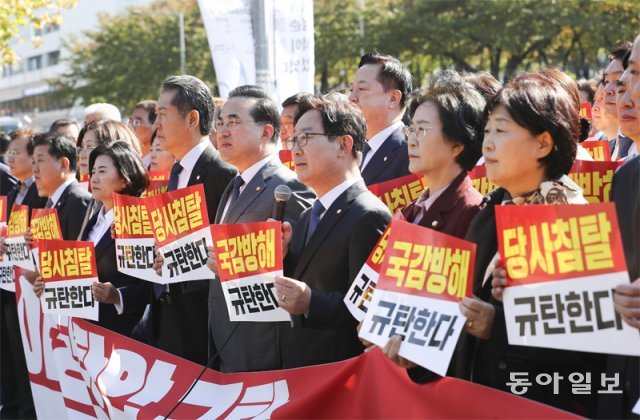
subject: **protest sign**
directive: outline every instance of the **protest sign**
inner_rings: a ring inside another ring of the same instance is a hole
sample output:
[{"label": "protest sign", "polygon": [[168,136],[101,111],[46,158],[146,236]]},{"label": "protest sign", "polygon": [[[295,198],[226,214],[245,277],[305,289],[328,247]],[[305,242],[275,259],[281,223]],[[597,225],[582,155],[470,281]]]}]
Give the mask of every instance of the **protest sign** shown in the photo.
[{"label": "protest sign", "polygon": [[368,189],[382,201],[389,209],[392,214],[403,207],[416,200],[427,186],[426,181],[422,175],[413,174],[380,183],[368,186]]},{"label": "protest sign", "polygon": [[256,222],[231,225],[219,224],[211,227],[216,257],[219,269],[219,276],[231,321],[255,321],[259,322],[288,321],[290,317],[289,313],[280,308],[277,301],[274,282],[275,277],[283,275],[281,228],[279,222]]},{"label": "protest sign", "polygon": [[146,202],[152,229],[160,254],[165,258],[160,282],[164,284],[210,278],[212,274],[206,265],[208,251],[207,247],[213,245],[209,223],[206,202],[202,183],[189,187],[146,198]]},{"label": "protest sign", "polygon": [[499,187],[495,184],[490,182],[487,177],[486,172],[486,166],[480,165],[474,167],[468,174],[472,182],[473,187],[478,191],[484,196],[491,192]]},{"label": "protest sign", "polygon": [[568,176],[581,188],[585,199],[591,203],[610,202],[610,193],[613,176],[617,168],[623,164],[619,161],[604,161],[606,162],[576,160]]},{"label": "protest sign", "polygon": [[604,140],[592,141],[586,140],[579,144],[588,151],[595,161],[611,161],[611,154],[608,141]]},{"label": "protest sign", "polygon": [[23,268],[27,270],[34,271],[35,267],[29,246],[26,243],[24,236],[28,229],[29,213],[29,206],[14,204],[8,222],[6,232],[5,243],[7,247],[7,251],[3,258],[4,262]]},{"label": "protest sign", "polygon": [[98,281],[94,247],[92,242],[53,240],[41,241],[39,255],[40,273],[44,286],[44,290],[40,298],[44,312],[61,315],[79,317],[98,321],[98,303],[94,301],[91,288],[93,283]]},{"label": "protest sign", "polygon": [[504,289],[503,299],[509,344],[516,345],[640,356],[640,334],[623,322],[613,305],[614,290],[617,285],[629,282],[614,203],[602,203],[588,205],[524,206],[496,206],[496,215],[499,251],[504,261],[510,284]]},{"label": "protest sign", "polygon": [[153,282],[163,283],[161,277],[157,275],[153,267],[155,256],[155,240],[151,226],[151,222],[144,198],[124,195],[114,194],[114,217],[113,228],[115,236],[115,248],[118,271],[134,277]]},{"label": "protest sign", "polygon": [[399,335],[404,338],[398,354],[440,375],[445,375],[458,339],[466,320],[459,310],[458,303],[463,297],[471,294],[476,245],[461,239],[399,220],[392,220],[390,231],[377,286],[360,330],[359,336],[383,348],[391,336]]}]

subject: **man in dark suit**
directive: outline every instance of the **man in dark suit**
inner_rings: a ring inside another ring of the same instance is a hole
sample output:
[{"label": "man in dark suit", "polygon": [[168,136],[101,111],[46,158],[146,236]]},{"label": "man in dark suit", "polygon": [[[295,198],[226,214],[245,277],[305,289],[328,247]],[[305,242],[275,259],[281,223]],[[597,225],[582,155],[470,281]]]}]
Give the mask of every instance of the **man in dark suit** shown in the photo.
[{"label": "man in dark suit", "polygon": [[[264,221],[271,217],[275,202],[274,191],[279,185],[286,185],[291,189],[292,195],[285,207],[284,219],[292,225],[296,224],[304,210],[310,207],[315,196],[311,190],[298,181],[294,172],[282,165],[277,156],[280,124],[277,106],[259,86],[241,86],[231,91],[227,101],[222,109],[217,126],[219,153],[224,160],[238,168],[240,173],[226,189],[216,214],[215,223],[233,224]],[[214,276],[209,290],[209,357],[219,352],[219,357],[214,366],[222,372],[261,371],[274,370],[281,368],[278,336],[280,328],[289,328],[288,322],[231,322],[220,281]],[[208,266],[218,275],[218,268],[211,249]]]},{"label": "man in dark suit", "polygon": [[48,197],[45,208],[57,208],[63,240],[77,240],[82,226],[83,218],[90,200],[92,196],[75,180],[75,172],[77,168],[77,156],[75,143],[65,135],[51,134],[46,136],[39,137],[34,140],[33,165],[33,171],[37,188],[40,197]]},{"label": "man in dark suit", "polygon": [[[177,160],[171,172],[169,190],[173,190],[202,183],[204,189],[209,221],[213,221],[223,193],[229,182],[237,173],[236,169],[222,160],[218,152],[213,148],[207,136],[211,130],[215,107],[210,91],[202,81],[192,76],[171,76],[164,81],[160,96],[157,102],[157,115],[154,125],[161,148],[174,155]],[[209,280],[201,280],[177,283],[167,286],[154,284],[154,298],[152,308],[154,327],[158,348],[203,365],[207,362],[207,321],[208,317],[207,300]]]},{"label": "man in dark suit", "polygon": [[410,174],[408,167],[408,149],[403,131],[404,125],[402,120],[407,106],[412,89],[412,76],[400,61],[390,56],[369,53],[362,57],[352,85],[350,101],[358,105],[364,115],[367,126],[366,137],[367,141],[363,147],[362,159],[360,167],[366,186],[398,178]]},{"label": "man in dark suit", "polygon": [[[0,289],[1,309],[0,336],[0,380],[5,386],[0,387],[0,417],[7,418],[30,418],[35,417],[35,413],[18,319],[15,293]],[[20,130],[12,133],[7,155],[9,167],[18,182],[7,193],[7,220],[10,214],[13,204],[28,205],[30,214],[32,208],[44,208],[47,198],[39,198],[32,171],[32,156],[33,152],[32,133],[27,130]]]},{"label": "man in dark suit", "polygon": [[344,360],[362,353],[363,347],[357,338],[356,322],[343,303],[343,299],[351,284],[391,218],[388,208],[367,189],[359,173],[358,164],[360,152],[365,139],[366,126],[362,114],[350,103],[319,98],[310,98],[302,101],[296,120],[292,151],[299,179],[314,190],[319,197],[311,209],[306,211],[290,236],[285,228],[285,248],[288,252],[285,263],[285,277],[276,278],[276,288],[280,306],[292,315],[293,327],[281,331],[281,356],[284,369]]},{"label": "man in dark suit", "polygon": [[8,166],[0,162],[0,195],[5,195],[17,184],[17,179],[11,175],[10,170]]},{"label": "man in dark suit", "polygon": [[[611,201],[615,202],[627,267],[631,283],[618,286],[614,298],[615,309],[620,313],[627,324],[640,330],[640,155],[629,159],[618,169],[613,178],[611,192]],[[620,377],[620,382],[623,394],[599,395],[598,417],[617,418],[632,418],[631,410],[638,399],[640,391],[640,379],[638,375],[640,368],[640,357],[607,355],[607,373],[609,377],[615,375]],[[620,80],[618,94],[619,110],[621,114],[631,119],[635,118],[636,124],[640,121],[640,43],[640,35],[634,43],[624,72]],[[636,146],[640,148],[640,131],[637,126],[629,132]]]}]

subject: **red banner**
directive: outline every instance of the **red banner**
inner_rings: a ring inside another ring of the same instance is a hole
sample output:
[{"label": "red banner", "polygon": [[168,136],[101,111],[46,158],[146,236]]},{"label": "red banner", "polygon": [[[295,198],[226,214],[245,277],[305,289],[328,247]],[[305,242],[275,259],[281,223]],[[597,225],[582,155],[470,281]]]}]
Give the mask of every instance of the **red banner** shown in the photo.
[{"label": "red banner", "polygon": [[[376,350],[346,361],[298,369],[251,373],[225,374],[207,370],[180,406],[171,414],[171,418],[312,418],[478,418],[577,418],[569,413],[500,391],[453,378],[443,378],[424,385],[415,384],[408,377],[405,370],[396,366]],[[58,319],[43,314],[31,287],[24,277],[18,276],[17,293],[20,323],[25,345],[25,351],[37,415],[42,418],[76,418],[83,416],[102,418],[164,418],[187,392],[202,369],[200,366],[79,319],[62,317]]]},{"label": "red banner", "polygon": [[32,215],[30,225],[31,232],[33,240],[36,242],[36,246],[39,246],[39,241],[44,240],[63,240],[59,219],[58,216],[57,209],[32,209]]},{"label": "red banner", "polygon": [[595,161],[611,161],[611,154],[609,146],[609,142],[605,140],[593,141],[588,140],[579,144],[588,151]]},{"label": "red banner", "polygon": [[580,105],[580,117],[583,118],[587,119],[592,122],[592,104],[589,102],[582,102]]},{"label": "red banner", "polygon": [[590,161],[576,160],[568,176],[581,188],[585,199],[591,203],[610,202],[610,193],[613,176],[618,167],[622,165],[622,161],[608,161],[604,162],[600,161]]},{"label": "red banner", "polygon": [[393,291],[401,293],[446,300],[459,301],[462,297],[471,295],[475,260],[476,245],[455,237],[399,220],[392,220],[389,237],[382,266],[380,270],[380,277],[377,289]]},{"label": "red banner", "polygon": [[294,163],[291,150],[280,150],[279,153],[279,158],[283,165],[292,170],[295,171],[295,163]]},{"label": "red banner", "polygon": [[422,175],[413,174],[399,178],[369,186],[368,189],[381,200],[389,209],[392,215],[397,210],[407,205],[416,200],[419,196],[427,187],[426,181]]},{"label": "red banner", "polygon": [[499,250],[501,256],[506,262],[506,270],[513,285],[520,285],[596,275],[605,273],[627,271],[618,226],[617,216],[613,202],[587,205],[560,205],[496,206],[496,216]]},{"label": "red banner", "polygon": [[94,247],[92,242],[52,240],[50,241],[42,241],[39,252],[41,276],[44,282],[68,280],[72,279],[97,277],[97,272]]},{"label": "red banner", "polygon": [[490,182],[487,177],[486,172],[486,168],[483,164],[475,167],[469,172],[469,176],[475,189],[477,190],[484,196],[499,187],[497,185]]},{"label": "red banner", "polygon": [[14,204],[12,207],[12,211],[9,218],[7,228],[7,237],[16,237],[23,236],[26,232],[28,227],[29,213],[29,207],[25,205]]},{"label": "red banner", "polygon": [[114,219],[113,226],[116,239],[143,238],[149,238],[153,237],[153,232],[150,217],[146,205],[146,200],[142,198],[131,196],[117,194],[113,193],[114,207]]},{"label": "red banner", "polygon": [[151,220],[151,224],[158,246],[163,246],[209,225],[206,201],[202,183],[193,186],[146,198],[147,207]]}]

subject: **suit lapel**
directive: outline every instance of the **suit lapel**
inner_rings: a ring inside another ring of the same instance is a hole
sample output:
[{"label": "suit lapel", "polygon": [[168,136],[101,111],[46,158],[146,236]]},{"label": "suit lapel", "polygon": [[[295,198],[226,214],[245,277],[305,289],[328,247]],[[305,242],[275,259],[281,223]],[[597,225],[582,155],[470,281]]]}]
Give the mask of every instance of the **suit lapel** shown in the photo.
[{"label": "suit lapel", "polygon": [[374,154],[369,162],[362,172],[363,179],[367,185],[371,185],[376,178],[383,172],[385,167],[391,162],[392,162],[397,152],[397,149],[401,146],[403,139],[402,129],[399,129],[390,134],[380,147]]},{"label": "suit lapel", "polygon": [[267,181],[278,168],[277,163],[270,161],[262,167],[250,181],[239,196],[238,199],[229,210],[226,219],[225,223],[236,223],[239,217],[245,213],[247,209],[267,188]]},{"label": "suit lapel", "polygon": [[222,217],[229,195],[230,194],[233,187],[233,182],[232,180],[227,186],[225,190],[222,195],[220,202],[216,211],[216,215],[215,219],[214,224],[218,224],[222,223]]},{"label": "suit lapel", "polygon": [[96,261],[100,260],[102,256],[109,248],[112,243],[114,243],[114,239],[111,236],[110,229],[108,229],[103,235],[95,246],[95,253]]},{"label": "suit lapel", "polygon": [[[305,247],[304,241],[301,241],[302,250],[294,271],[294,278],[299,279],[306,268],[319,248],[323,243],[326,237],[331,233],[335,226],[349,210],[351,204],[362,192],[367,191],[365,185],[361,180],[351,186],[336,199],[325,213]],[[305,236],[308,229],[310,212],[305,216],[304,231]]]},{"label": "suit lapel", "polygon": [[203,182],[201,180],[203,173],[206,173],[207,167],[215,158],[217,156],[217,152],[210,143],[208,144],[199,157],[195,164],[193,168],[187,185],[190,186]]},{"label": "suit lapel", "polygon": [[76,183],[75,179],[72,183],[67,186],[56,203],[57,204],[53,207],[56,208],[60,213],[60,208],[64,205],[72,189]]},{"label": "suit lapel", "polygon": [[458,198],[463,194],[460,193],[469,186],[470,182],[467,178],[467,173],[464,169],[452,182],[442,194],[437,198],[426,212],[419,225],[430,228],[438,229],[445,224],[444,214],[450,211],[456,206]]}]

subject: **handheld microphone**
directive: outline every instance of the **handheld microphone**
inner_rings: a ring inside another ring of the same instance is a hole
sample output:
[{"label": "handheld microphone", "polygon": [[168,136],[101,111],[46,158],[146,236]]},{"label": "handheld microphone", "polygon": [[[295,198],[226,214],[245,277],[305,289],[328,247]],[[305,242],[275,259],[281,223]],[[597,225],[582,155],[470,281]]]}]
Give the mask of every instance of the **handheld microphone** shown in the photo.
[{"label": "handheld microphone", "polygon": [[290,198],[292,194],[292,190],[286,185],[282,184],[276,187],[274,191],[275,204],[274,205],[272,214],[272,218],[279,221],[283,221],[287,202]]}]

